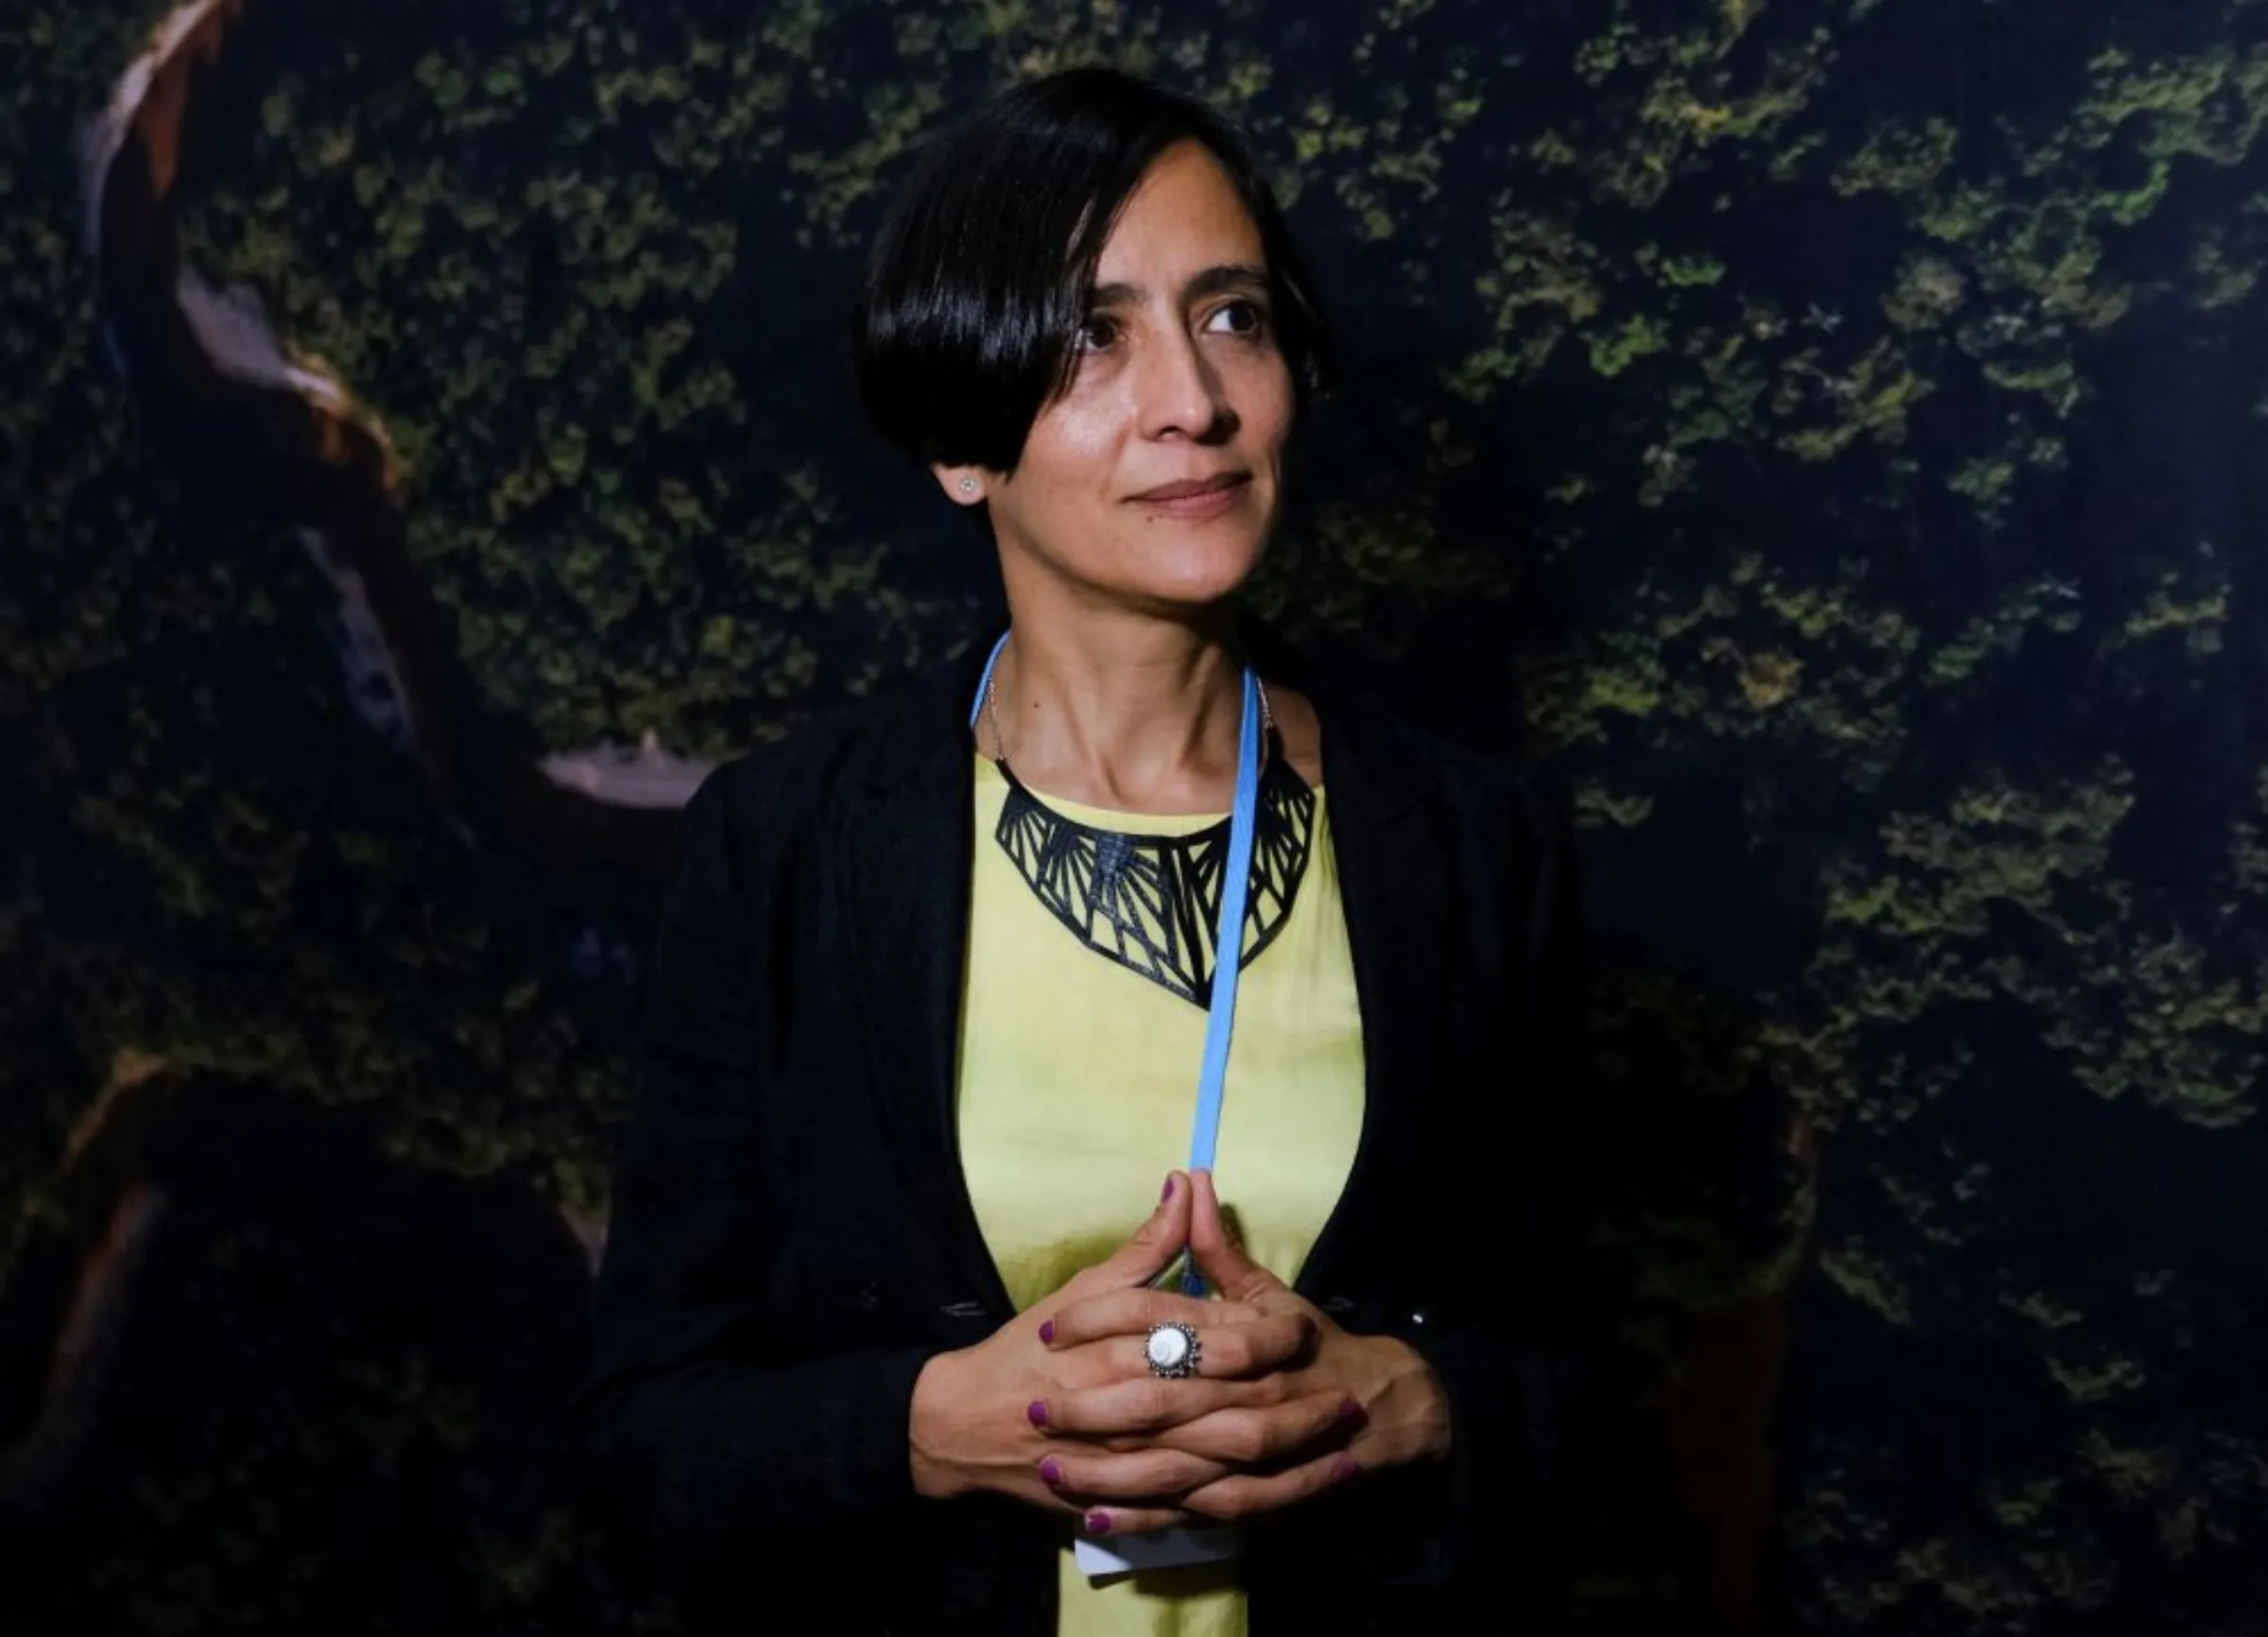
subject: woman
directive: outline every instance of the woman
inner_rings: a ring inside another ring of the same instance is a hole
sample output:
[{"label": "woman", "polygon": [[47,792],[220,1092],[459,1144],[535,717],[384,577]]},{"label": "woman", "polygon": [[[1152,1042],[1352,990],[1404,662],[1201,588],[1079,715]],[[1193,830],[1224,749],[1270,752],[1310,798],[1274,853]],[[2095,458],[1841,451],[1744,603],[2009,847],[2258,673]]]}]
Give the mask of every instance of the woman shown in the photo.
[{"label": "woman", "polygon": [[[783,1611],[822,1631],[1053,1633],[1531,1629],[1560,1401],[1567,1217],[1548,1188],[1581,993],[1569,868],[1520,779],[1313,680],[1234,605],[1277,521],[1289,434],[1329,376],[1325,320],[1276,203],[1241,142],[1206,109],[1118,74],[1081,69],[1002,95],[933,149],[876,245],[856,322],[861,388],[873,422],[989,526],[1007,594],[1007,630],[938,676],[719,769],[686,809],[640,1053],[638,1110],[619,1171],[584,1410],[611,1493],[636,1512],[689,1621],[746,1634]],[[1240,959],[1215,968],[1222,925],[1238,929]]]}]

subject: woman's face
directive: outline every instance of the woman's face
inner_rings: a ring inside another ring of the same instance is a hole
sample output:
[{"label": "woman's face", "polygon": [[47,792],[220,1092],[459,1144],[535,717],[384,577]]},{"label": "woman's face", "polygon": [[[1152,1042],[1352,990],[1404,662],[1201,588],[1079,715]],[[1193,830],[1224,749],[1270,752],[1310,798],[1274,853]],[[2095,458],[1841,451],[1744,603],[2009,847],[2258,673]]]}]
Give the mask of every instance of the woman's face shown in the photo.
[{"label": "woman's face", "polygon": [[[1291,375],[1275,336],[1261,235],[1218,163],[1202,144],[1185,141],[1160,154],[1128,199],[1098,259],[1093,303],[1078,338],[1070,387],[1036,417],[1014,476],[964,467],[939,470],[948,496],[966,503],[988,501],[1012,594],[1038,592],[1033,576],[1081,601],[1168,612],[1213,603],[1232,593],[1254,568],[1279,511],[1283,447],[1295,414]],[[962,476],[975,479],[974,493],[958,489]]]}]

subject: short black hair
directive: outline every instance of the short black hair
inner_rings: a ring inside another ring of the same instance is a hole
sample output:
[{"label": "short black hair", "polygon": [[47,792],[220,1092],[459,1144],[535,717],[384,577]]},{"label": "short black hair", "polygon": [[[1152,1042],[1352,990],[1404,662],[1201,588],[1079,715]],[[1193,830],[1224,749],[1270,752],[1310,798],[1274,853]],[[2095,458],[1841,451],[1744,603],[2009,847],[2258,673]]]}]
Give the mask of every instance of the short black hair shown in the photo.
[{"label": "short black hair", "polygon": [[1332,359],[1328,321],[1280,206],[1247,145],[1227,120],[1200,102],[1117,70],[1092,66],[1063,70],[997,94],[934,142],[900,192],[872,247],[852,325],[860,401],[874,430],[921,463],[1014,471],[1034,419],[1070,382],[1073,340],[1091,302],[1097,261],[1121,210],[1156,157],[1181,140],[1201,142],[1220,164],[1260,233],[1272,291],[1274,327],[1302,409],[1328,391]]}]

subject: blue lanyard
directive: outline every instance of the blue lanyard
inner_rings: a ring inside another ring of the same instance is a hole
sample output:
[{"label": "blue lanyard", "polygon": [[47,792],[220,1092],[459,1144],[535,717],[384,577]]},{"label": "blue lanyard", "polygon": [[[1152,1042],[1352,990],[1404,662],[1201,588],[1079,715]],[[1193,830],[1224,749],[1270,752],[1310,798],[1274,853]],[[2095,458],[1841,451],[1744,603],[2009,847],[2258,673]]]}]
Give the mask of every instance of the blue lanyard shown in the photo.
[{"label": "blue lanyard", "polygon": [[[1261,729],[1257,674],[1247,665],[1244,671],[1238,766],[1227,863],[1215,936],[1213,978],[1189,1160],[1191,1170],[1213,1168],[1223,1093],[1241,968],[1241,956],[1256,818],[1261,751]],[[974,730],[1007,635],[1005,631],[992,649],[980,677],[969,724]],[[1204,1282],[1192,1262],[1184,1267],[1180,1284],[1187,1294],[1203,1295]]]}]

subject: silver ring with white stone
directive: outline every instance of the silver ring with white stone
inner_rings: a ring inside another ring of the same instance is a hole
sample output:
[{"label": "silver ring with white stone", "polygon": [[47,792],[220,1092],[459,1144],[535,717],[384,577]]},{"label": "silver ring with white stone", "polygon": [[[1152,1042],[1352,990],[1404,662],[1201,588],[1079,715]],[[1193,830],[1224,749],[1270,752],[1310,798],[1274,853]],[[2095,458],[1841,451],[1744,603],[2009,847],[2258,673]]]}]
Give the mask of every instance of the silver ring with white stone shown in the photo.
[{"label": "silver ring with white stone", "polygon": [[1200,1361],[1201,1350],[1196,1332],[1187,1324],[1177,1321],[1164,1321],[1150,1327],[1145,1343],[1145,1361],[1152,1374],[1160,1378],[1178,1379],[1196,1375]]}]

